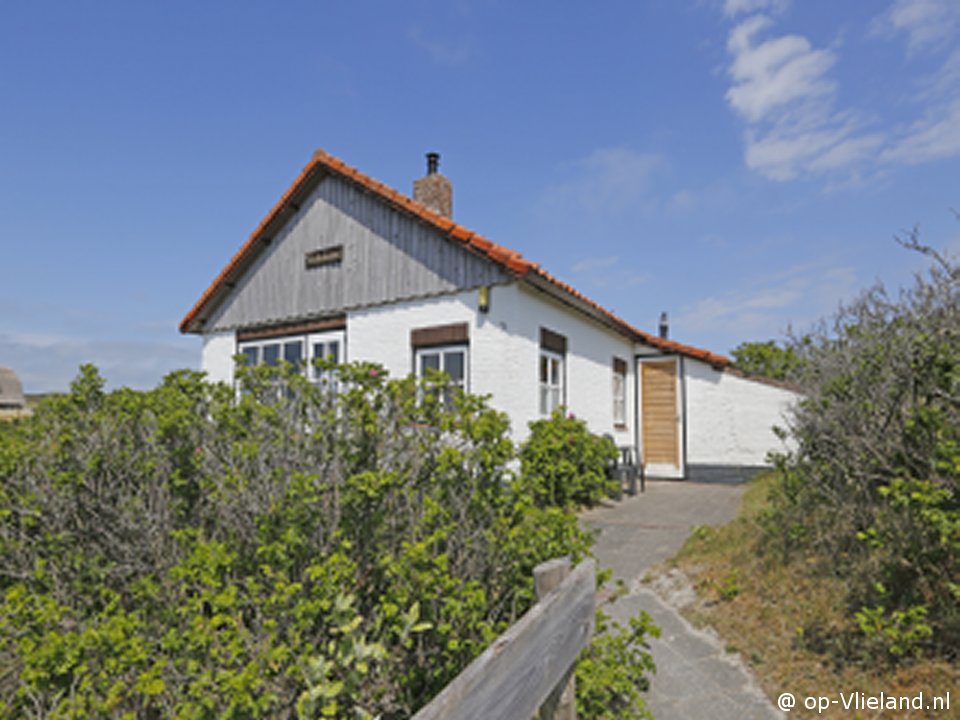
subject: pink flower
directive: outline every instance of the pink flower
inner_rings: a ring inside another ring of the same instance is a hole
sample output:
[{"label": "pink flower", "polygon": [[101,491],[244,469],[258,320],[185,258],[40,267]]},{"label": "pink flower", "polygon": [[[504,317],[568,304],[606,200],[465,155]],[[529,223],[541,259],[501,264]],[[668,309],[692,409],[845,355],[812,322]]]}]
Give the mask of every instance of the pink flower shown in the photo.
[{"label": "pink flower", "polygon": [[567,417],[572,420],[577,418],[573,412],[569,412]]},{"label": "pink flower", "polygon": [[379,376],[379,372],[375,368],[371,368],[369,372],[369,376],[373,378],[375,378]]},{"label": "pink flower", "polygon": [[201,455],[203,452],[203,448],[201,447],[196,447],[195,452],[196,455]]}]

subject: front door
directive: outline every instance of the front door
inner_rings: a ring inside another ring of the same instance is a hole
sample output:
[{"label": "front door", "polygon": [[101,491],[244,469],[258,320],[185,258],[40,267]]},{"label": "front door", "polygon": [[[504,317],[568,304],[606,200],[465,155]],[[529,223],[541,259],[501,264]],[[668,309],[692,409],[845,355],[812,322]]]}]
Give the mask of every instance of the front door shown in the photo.
[{"label": "front door", "polygon": [[677,477],[682,476],[681,461],[680,420],[677,385],[677,359],[641,361],[641,399],[643,460],[648,476]]}]

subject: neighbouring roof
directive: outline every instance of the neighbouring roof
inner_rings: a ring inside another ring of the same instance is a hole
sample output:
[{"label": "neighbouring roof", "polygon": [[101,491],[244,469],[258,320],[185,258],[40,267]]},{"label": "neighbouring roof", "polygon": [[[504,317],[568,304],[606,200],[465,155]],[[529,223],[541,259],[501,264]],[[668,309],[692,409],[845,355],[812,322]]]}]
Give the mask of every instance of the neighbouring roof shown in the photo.
[{"label": "neighbouring roof", "polygon": [[23,392],[21,383],[15,372],[11,368],[0,367],[0,407],[9,408],[19,408],[24,406],[26,401]]},{"label": "neighbouring roof", "polygon": [[633,326],[546,271],[540,265],[525,258],[518,252],[500,245],[437,213],[407,196],[361,172],[322,150],[317,150],[310,161],[297,178],[182,320],[179,327],[182,333],[201,332],[207,319],[254,261],[269,245],[277,231],[300,205],[325,175],[336,175],[375,195],[387,204],[429,225],[450,241],[492,261],[516,278],[521,279],[586,312],[612,328],[636,340],[666,352],[685,355],[723,368],[731,363],[727,357],[647,333]]}]

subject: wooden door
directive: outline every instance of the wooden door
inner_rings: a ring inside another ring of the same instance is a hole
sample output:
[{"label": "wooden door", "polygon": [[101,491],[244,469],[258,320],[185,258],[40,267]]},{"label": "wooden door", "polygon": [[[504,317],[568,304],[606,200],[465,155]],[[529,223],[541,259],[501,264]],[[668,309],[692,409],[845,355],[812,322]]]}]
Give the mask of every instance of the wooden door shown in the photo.
[{"label": "wooden door", "polygon": [[676,359],[661,361],[649,361],[640,363],[641,369],[643,462],[648,465],[679,467],[679,426],[677,408],[677,376]]}]

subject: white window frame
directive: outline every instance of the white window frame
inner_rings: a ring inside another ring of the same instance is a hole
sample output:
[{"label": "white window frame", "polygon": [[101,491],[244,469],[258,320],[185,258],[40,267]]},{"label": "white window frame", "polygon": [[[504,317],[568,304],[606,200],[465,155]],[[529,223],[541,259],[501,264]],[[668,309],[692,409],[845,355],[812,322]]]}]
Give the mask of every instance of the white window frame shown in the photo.
[{"label": "white window frame", "polygon": [[[309,374],[308,379],[315,384],[331,383],[331,390],[336,391],[336,385],[331,371],[318,368],[313,362],[318,359],[316,354],[319,346],[323,347],[326,358],[331,360],[336,364],[343,364],[346,360],[346,339],[344,330],[330,330],[311,333],[306,336],[306,347],[309,354],[307,366]],[[335,357],[331,357],[330,349],[334,344],[336,348]]]},{"label": "white window frame", "polygon": [[343,364],[346,360],[345,330],[339,329],[305,334],[284,335],[253,340],[237,341],[237,353],[249,357],[248,350],[256,350],[254,362],[249,364],[258,365],[264,363],[265,348],[275,346],[279,347],[277,361],[284,359],[291,360],[287,354],[287,346],[299,343],[301,347],[300,356],[297,360],[301,372],[309,373],[308,378],[312,381],[321,382],[326,374],[320,375],[315,374],[317,369],[313,364],[317,344],[325,346],[337,343],[337,353],[336,364]]},{"label": "white window frame", "polygon": [[446,365],[446,353],[461,353],[463,357],[463,376],[459,381],[451,377],[451,385],[460,388],[465,392],[469,392],[470,362],[469,344],[463,343],[455,344],[420,346],[414,348],[414,360],[416,377],[421,380],[423,376],[422,361],[423,356],[435,354],[439,356],[439,370],[449,374]]},{"label": "white window frame", "polygon": [[[538,404],[540,415],[544,417],[549,417],[555,409],[565,404],[565,355],[540,347],[537,370],[538,376]],[[547,364],[547,370],[546,377],[544,377],[544,360]],[[553,370],[556,370],[555,377]]]},{"label": "white window frame", "polygon": [[[242,341],[237,343],[238,354],[250,357],[248,350],[256,350],[255,360],[247,365],[258,365],[263,364],[276,365],[281,360],[289,360],[286,347],[300,342],[300,357],[296,359],[302,369],[303,355],[306,339],[304,335],[292,335],[290,336],[281,336],[252,340]],[[278,347],[276,362],[269,363],[265,360],[266,348]]]},{"label": "white window frame", "polygon": [[627,425],[627,371],[621,372],[614,368],[612,374],[613,414],[613,422],[615,427],[622,427]]}]

